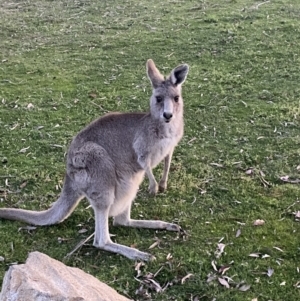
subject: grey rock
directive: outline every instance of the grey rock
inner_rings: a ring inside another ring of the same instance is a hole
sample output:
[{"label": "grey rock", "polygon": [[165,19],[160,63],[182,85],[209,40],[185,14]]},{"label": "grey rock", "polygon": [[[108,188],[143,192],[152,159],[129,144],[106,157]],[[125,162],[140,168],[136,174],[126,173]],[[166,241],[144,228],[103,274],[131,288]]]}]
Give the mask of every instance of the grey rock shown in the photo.
[{"label": "grey rock", "polygon": [[0,296],[0,301],[88,301],[129,301],[129,299],[122,296],[113,289],[92,276],[77,268],[69,267],[58,261],[40,252],[31,252],[25,264],[15,265],[11,266],[4,276],[2,290]]}]

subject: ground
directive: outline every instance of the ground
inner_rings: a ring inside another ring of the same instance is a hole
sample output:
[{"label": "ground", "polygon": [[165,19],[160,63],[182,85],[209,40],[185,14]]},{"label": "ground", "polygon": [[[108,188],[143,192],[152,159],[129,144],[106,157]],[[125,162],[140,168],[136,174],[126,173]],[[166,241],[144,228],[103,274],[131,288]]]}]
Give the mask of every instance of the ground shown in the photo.
[{"label": "ground", "polygon": [[[190,72],[183,88],[185,103],[185,135],[173,156],[168,191],[153,198],[147,192],[148,183],[146,178],[134,203],[132,215],[136,218],[161,219],[178,223],[187,231],[186,236],[160,231],[114,227],[110,229],[115,241],[150,252],[158,259],[154,262],[139,265],[123,257],[95,249],[90,240],[70,256],[65,257],[81,241],[93,233],[94,216],[84,200],[69,219],[57,226],[32,228],[18,222],[0,220],[0,279],[10,264],[24,262],[29,252],[36,250],[88,272],[134,300],[200,300],[235,301],[256,300],[291,301],[300,299],[300,273],[300,224],[296,219],[300,213],[299,188],[300,168],[299,151],[300,47],[300,3],[292,0],[256,1],[235,0],[185,1],[129,1],[60,1],[32,0],[11,2],[0,0],[0,165],[0,207],[14,207],[41,210],[49,207],[59,194],[65,172],[65,154],[72,137],[92,120],[110,111],[147,111],[151,88],[145,70],[146,59],[152,58],[165,75],[181,62],[189,64]],[[157,179],[162,171],[159,167],[155,172]],[[252,225],[258,220],[264,221],[257,226]]]}]

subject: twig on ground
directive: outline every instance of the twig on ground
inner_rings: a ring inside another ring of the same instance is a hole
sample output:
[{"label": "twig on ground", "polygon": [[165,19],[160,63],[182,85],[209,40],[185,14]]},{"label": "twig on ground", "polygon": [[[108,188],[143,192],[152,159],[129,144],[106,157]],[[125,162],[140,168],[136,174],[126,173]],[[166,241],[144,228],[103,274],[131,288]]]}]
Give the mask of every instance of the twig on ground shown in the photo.
[{"label": "twig on ground", "polygon": [[69,257],[72,255],[79,249],[88,241],[94,236],[95,232],[88,237],[79,242],[74,249],[65,256],[66,257],[64,258]]}]

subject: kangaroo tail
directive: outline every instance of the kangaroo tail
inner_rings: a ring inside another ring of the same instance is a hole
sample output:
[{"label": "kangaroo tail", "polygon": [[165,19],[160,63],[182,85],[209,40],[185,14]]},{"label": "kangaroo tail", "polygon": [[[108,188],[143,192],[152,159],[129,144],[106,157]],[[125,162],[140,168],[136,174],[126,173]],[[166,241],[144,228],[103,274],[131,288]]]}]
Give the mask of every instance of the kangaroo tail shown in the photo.
[{"label": "kangaroo tail", "polygon": [[74,210],[83,196],[72,188],[72,182],[68,175],[66,176],[62,192],[60,196],[56,202],[48,210],[42,211],[33,211],[20,209],[8,208],[0,208],[0,218],[21,221],[25,222],[29,224],[42,226],[55,224],[61,222],[69,216]]}]

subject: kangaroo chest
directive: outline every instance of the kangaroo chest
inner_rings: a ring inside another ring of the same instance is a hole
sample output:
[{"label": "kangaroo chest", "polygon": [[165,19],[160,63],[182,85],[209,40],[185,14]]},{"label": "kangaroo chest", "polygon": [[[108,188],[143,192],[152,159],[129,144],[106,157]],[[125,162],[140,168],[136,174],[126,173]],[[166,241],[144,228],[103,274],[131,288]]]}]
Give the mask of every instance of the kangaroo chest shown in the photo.
[{"label": "kangaroo chest", "polygon": [[183,133],[183,123],[177,122],[176,124],[172,125],[159,124],[149,125],[147,129],[144,128],[143,131],[138,132],[135,138],[133,145],[134,150],[137,156],[137,161],[144,170],[147,166],[153,168],[157,166],[175,147],[178,143],[182,137]]},{"label": "kangaroo chest", "polygon": [[153,144],[151,149],[150,156],[151,167],[153,168],[157,166],[174,148],[178,143],[179,141],[181,139],[175,136],[171,136],[173,137],[168,137],[161,139],[157,141]]}]

